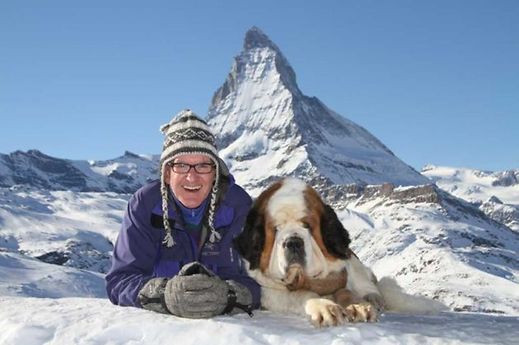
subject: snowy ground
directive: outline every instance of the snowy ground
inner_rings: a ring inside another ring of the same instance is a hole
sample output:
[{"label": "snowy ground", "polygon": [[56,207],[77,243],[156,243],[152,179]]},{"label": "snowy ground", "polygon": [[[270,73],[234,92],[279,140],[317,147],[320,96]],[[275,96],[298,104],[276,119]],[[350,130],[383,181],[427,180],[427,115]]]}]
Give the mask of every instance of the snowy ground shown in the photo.
[{"label": "snowy ground", "polygon": [[275,315],[265,311],[256,312],[253,319],[244,314],[232,316],[222,316],[208,320],[188,320],[138,309],[112,306],[105,298],[63,298],[59,299],[39,298],[0,297],[0,343],[5,345],[16,344],[32,345],[43,344],[213,344],[365,344],[516,344],[519,337],[519,318],[473,314],[445,313],[439,315],[417,316],[390,314],[382,316],[380,322],[372,324],[347,324],[339,327],[324,329],[315,329],[307,321],[294,316]]},{"label": "snowy ground", "polygon": [[112,305],[105,296],[103,275],[79,269],[48,264],[8,249],[2,249],[0,255],[0,345],[71,344],[224,344],[366,344],[515,344],[519,336],[519,317],[446,312],[436,315],[411,315],[391,314],[383,315],[377,324],[349,324],[327,329],[316,329],[306,320],[296,316],[278,315],[265,311],[257,311],[252,319],[246,315],[222,316],[209,320],[189,320],[133,308],[125,308]]}]

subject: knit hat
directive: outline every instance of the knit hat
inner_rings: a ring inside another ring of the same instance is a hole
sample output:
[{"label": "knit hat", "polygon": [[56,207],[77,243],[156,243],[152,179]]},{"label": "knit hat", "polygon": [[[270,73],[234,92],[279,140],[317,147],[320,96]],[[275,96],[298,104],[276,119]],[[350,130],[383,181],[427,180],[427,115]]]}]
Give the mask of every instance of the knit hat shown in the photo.
[{"label": "knit hat", "polygon": [[215,181],[210,196],[209,208],[207,220],[210,232],[209,242],[213,243],[221,239],[221,235],[215,230],[214,223],[214,218],[219,185],[219,179],[221,175],[228,176],[229,172],[227,166],[218,156],[217,149],[215,143],[215,138],[206,122],[189,109],[185,109],[175,116],[171,121],[160,128],[161,132],[165,135],[160,161],[161,195],[162,199],[163,221],[166,234],[163,244],[170,248],[175,243],[172,236],[168,216],[168,188],[164,179],[164,173],[166,168],[166,164],[172,161],[179,156],[187,154],[199,154],[208,156],[214,163],[216,168]]}]

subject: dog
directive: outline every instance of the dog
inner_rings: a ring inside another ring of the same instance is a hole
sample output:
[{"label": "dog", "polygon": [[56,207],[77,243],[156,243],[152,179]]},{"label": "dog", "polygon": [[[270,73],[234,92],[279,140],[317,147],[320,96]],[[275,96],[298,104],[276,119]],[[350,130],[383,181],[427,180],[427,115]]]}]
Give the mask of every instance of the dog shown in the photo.
[{"label": "dog", "polygon": [[349,248],[350,240],[349,235],[332,208],[323,201],[317,192],[303,181],[295,178],[286,178],[273,184],[260,194],[254,203],[247,217],[243,232],[235,240],[235,247],[243,258],[249,274],[261,285],[262,307],[275,312],[307,315],[316,327],[335,326],[347,321],[360,322],[372,322],[377,320],[378,313],[384,309],[385,301],[377,286],[376,277],[370,269],[361,263],[357,256]]}]

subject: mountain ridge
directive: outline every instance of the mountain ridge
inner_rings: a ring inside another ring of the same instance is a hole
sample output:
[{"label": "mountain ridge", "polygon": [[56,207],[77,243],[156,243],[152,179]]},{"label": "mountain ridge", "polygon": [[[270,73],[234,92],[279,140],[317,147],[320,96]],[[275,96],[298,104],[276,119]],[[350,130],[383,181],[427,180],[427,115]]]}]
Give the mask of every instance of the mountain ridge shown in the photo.
[{"label": "mountain ridge", "polygon": [[[216,91],[209,109],[207,120],[217,134],[217,142],[226,161],[231,167],[235,167],[237,181],[251,189],[265,186],[262,182],[288,175],[295,175],[309,182],[322,181],[329,185],[350,183],[373,184],[388,182],[405,185],[424,184],[428,180],[395,156],[392,151],[365,129],[331,110],[317,98],[304,95],[298,87],[294,71],[278,47],[259,28],[253,28],[247,32],[241,53],[235,57],[229,73],[222,86]],[[240,177],[240,171],[257,170],[257,166],[266,167],[267,173],[258,172],[251,182]]]}]

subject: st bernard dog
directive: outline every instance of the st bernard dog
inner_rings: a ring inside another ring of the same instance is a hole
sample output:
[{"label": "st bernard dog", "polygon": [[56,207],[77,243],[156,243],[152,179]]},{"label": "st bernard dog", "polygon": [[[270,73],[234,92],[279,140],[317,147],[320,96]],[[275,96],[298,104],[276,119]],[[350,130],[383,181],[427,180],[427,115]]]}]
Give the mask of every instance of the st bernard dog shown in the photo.
[{"label": "st bernard dog", "polygon": [[348,233],[331,207],[324,203],[316,191],[301,180],[293,178],[286,178],[270,186],[257,198],[247,218],[244,230],[235,240],[236,248],[245,260],[248,272],[262,287],[262,307],[275,312],[308,315],[315,326],[333,326],[348,321],[377,321],[377,312],[383,309],[385,303],[372,271],[361,263],[355,254],[349,249],[350,239]]}]

